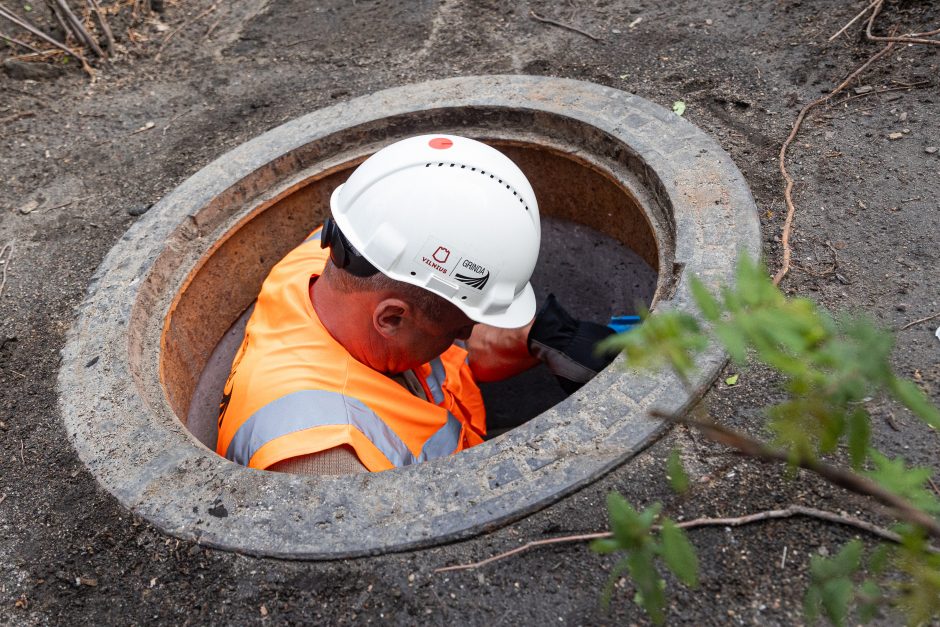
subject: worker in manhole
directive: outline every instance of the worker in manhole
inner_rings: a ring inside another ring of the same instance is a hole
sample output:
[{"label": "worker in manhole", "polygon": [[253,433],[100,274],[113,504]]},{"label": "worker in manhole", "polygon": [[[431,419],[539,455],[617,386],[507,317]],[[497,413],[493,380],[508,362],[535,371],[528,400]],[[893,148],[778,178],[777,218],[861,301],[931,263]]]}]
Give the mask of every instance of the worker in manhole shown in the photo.
[{"label": "worker in manhole", "polygon": [[594,345],[613,331],[609,327],[571,318],[551,296],[539,309],[529,280],[537,261],[541,226],[534,191],[521,170],[505,155],[481,142],[449,135],[418,136],[392,144],[368,158],[330,197],[331,217],[274,267],[263,285],[226,384],[219,419],[218,453],[238,463],[259,469],[306,474],[338,474],[386,470],[445,456],[483,442],[487,421],[478,383],[509,377],[544,361],[569,393],[584,383],[611,360],[594,354]]}]

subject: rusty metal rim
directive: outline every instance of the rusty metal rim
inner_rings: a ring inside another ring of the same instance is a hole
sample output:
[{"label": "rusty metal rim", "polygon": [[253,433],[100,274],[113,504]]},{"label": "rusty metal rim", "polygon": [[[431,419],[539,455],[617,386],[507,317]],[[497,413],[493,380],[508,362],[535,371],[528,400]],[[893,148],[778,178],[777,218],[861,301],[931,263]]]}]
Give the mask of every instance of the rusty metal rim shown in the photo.
[{"label": "rusty metal rim", "polygon": [[[323,163],[334,157],[343,137],[354,141],[363,128],[380,129],[384,120],[432,120],[437,111],[458,112],[465,107],[534,112],[541,119],[601,133],[622,148],[623,167],[640,168],[640,179],[668,215],[651,217],[659,237],[668,238],[668,266],[677,268],[675,289],[657,307],[688,309],[691,301],[685,277],[692,273],[712,285],[731,282],[733,262],[740,250],[759,254],[757,210],[743,177],[718,144],[695,127],[661,107],[625,92],[573,80],[524,76],[491,76],[448,79],[387,90],[324,109],[287,123],[227,153],[194,175],[155,206],[122,237],[98,268],[66,343],[59,377],[60,409],[72,444],[101,485],[127,507],[167,533],[211,546],[257,555],[301,559],[332,559],[416,548],[464,538],[524,516],[569,494],[633,457],[662,433],[662,427],[644,417],[650,405],[676,411],[695,402],[679,382],[667,376],[643,377],[610,367],[576,395],[504,436],[454,457],[395,471],[351,477],[304,477],[257,471],[233,465],[196,443],[170,409],[159,383],[160,330],[176,292],[210,246],[241,217],[224,215],[225,207],[257,199],[264,189],[286,185],[295,171],[312,166],[299,156],[322,152]],[[717,375],[725,356],[713,348],[701,357],[695,385],[703,390]],[[389,128],[382,141],[391,141],[408,129]],[[165,264],[169,249],[175,265]]]}]

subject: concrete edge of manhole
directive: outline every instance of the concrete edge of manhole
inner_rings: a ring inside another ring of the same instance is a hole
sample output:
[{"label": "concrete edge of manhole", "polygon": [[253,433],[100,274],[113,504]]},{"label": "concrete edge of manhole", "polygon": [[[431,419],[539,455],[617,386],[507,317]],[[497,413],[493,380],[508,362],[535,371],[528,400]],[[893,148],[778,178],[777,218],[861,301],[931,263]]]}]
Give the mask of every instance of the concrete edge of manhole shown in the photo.
[{"label": "concrete edge of manhole", "polygon": [[[207,545],[258,555],[304,559],[333,559],[427,546],[470,536],[519,518],[560,499],[623,463],[661,435],[664,426],[645,417],[647,409],[680,410],[695,402],[678,381],[668,376],[642,376],[624,371],[619,360],[575,395],[506,435],[450,458],[393,471],[345,477],[305,477],[251,470],[226,461],[195,441],[158,393],[157,369],[132,362],[129,319],[168,237],[186,222],[198,222],[200,212],[222,193],[233,190],[277,159],[282,163],[299,149],[363,124],[445,108],[480,107],[527,110],[574,120],[614,138],[655,172],[673,210],[675,230],[675,262],[680,274],[674,294],[656,307],[687,309],[692,304],[686,277],[693,273],[710,286],[733,282],[733,263],[741,251],[757,257],[760,243],[756,205],[741,174],[715,140],[666,109],[625,92],[575,80],[526,76],[487,76],[448,79],[385,90],[300,117],[232,150],[195,174],[149,211],[115,244],[93,277],[89,291],[68,334],[59,375],[59,404],[67,432],[78,454],[100,484],[125,506],[167,533]],[[693,386],[703,390],[714,380],[725,359],[714,347],[702,356]],[[151,315],[166,317],[166,309]]]}]

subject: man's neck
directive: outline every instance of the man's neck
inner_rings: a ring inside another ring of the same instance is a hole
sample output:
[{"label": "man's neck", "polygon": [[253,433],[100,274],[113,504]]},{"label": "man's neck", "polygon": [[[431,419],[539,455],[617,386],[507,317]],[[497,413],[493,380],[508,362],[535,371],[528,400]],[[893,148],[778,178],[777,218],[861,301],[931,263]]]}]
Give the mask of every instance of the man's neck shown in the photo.
[{"label": "man's neck", "polygon": [[364,294],[339,292],[330,282],[328,278],[321,276],[312,282],[309,289],[311,303],[320,321],[332,337],[349,352],[354,359],[376,370],[383,370],[380,364],[372,363],[368,356],[382,353],[369,343],[375,340],[367,330],[372,329],[371,309],[368,295]]}]

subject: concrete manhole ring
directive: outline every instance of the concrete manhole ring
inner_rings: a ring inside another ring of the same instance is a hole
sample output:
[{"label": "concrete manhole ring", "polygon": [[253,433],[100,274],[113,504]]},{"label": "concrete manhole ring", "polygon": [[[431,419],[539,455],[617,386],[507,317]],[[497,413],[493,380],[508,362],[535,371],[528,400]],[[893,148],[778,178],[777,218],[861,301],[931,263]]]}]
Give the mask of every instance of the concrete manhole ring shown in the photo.
[{"label": "concrete manhole ring", "polygon": [[[678,410],[695,401],[671,376],[641,376],[623,370],[621,359],[568,399],[506,434],[453,457],[388,472],[342,477],[298,476],[247,469],[214,454],[184,426],[199,376],[220,339],[251,303],[268,269],[322,218],[330,192],[356,164],[383,145],[415,133],[454,132],[493,143],[518,160],[538,191],[560,180],[571,180],[578,194],[558,190],[538,196],[546,215],[573,220],[620,239],[659,270],[652,311],[691,307],[687,278],[693,274],[711,286],[730,282],[738,253],[760,254],[757,209],[742,175],[716,141],[668,110],[626,92],[578,81],[530,76],[491,76],[448,79],[387,90],[320,110],[287,123],[227,153],[188,179],[135,223],[109,253],[96,273],[66,342],[59,378],[60,408],[72,445],[100,483],[125,506],[167,533],[206,545],[258,555],[305,559],[330,559],[409,549],[464,538],[524,516],[580,488],[633,457],[663,432],[662,425],[645,417],[648,407]],[[725,357],[713,347],[701,357],[695,387],[705,387],[717,375]]]}]

